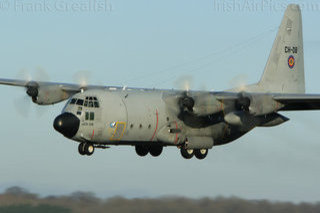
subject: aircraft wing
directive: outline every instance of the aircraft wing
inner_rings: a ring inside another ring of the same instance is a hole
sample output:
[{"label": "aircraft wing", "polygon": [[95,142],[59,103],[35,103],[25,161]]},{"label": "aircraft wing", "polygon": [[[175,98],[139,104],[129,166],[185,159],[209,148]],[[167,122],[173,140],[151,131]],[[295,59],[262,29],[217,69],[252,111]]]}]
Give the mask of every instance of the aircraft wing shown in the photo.
[{"label": "aircraft wing", "polygon": [[0,79],[0,84],[12,86],[19,86],[24,87],[26,86],[28,82],[26,81],[21,80],[5,79]]},{"label": "aircraft wing", "polygon": [[26,93],[31,97],[33,102],[42,105],[49,105],[57,103],[63,101],[67,99],[73,95],[84,90],[98,88],[106,88],[103,86],[90,86],[77,84],[59,83],[39,81],[30,81],[11,79],[0,79],[0,85],[4,85],[22,87],[26,88]]},{"label": "aircraft wing", "polygon": [[223,101],[233,100],[234,101],[238,100],[244,97],[252,98],[253,96],[258,97],[269,97],[281,104],[284,106],[278,110],[283,111],[288,111],[309,110],[319,110],[320,108],[320,94],[297,94],[265,93],[248,93],[244,92],[244,93],[225,92],[221,92],[216,94],[218,100]]},{"label": "aircraft wing", "polygon": [[75,93],[79,92],[82,90],[80,89],[104,88],[104,86],[85,86],[77,84],[61,83],[50,82],[38,81],[30,81],[11,79],[1,79],[0,77],[0,84],[5,85],[22,87],[35,86],[33,85],[42,86],[55,87],[60,89],[66,92]]},{"label": "aircraft wing", "polygon": [[280,109],[283,111],[308,110],[319,110],[320,108],[320,95],[312,94],[281,94],[273,96],[273,99],[284,105],[284,107]]}]

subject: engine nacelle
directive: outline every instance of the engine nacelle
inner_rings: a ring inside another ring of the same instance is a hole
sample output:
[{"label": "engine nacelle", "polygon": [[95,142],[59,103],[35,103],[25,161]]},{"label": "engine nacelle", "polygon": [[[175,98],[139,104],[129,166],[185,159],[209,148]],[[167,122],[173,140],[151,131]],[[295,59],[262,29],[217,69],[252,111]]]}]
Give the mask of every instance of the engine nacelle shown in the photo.
[{"label": "engine nacelle", "polygon": [[257,116],[262,115],[266,115],[277,111],[283,107],[283,105],[272,98],[272,96],[256,95],[252,95],[251,97],[249,109],[250,114]]},{"label": "engine nacelle", "polygon": [[69,94],[60,88],[60,86],[54,85],[50,86],[45,86],[31,87],[27,88],[27,94],[32,97],[32,101],[37,104],[40,105],[49,105],[57,103],[65,100],[69,98],[70,96],[70,94]]},{"label": "engine nacelle", "polygon": [[205,95],[201,96],[195,97],[195,104],[193,108],[193,111],[195,115],[200,116],[204,116],[214,114],[219,112],[223,110],[224,109],[224,105],[221,101],[217,100],[215,96],[211,95]]}]

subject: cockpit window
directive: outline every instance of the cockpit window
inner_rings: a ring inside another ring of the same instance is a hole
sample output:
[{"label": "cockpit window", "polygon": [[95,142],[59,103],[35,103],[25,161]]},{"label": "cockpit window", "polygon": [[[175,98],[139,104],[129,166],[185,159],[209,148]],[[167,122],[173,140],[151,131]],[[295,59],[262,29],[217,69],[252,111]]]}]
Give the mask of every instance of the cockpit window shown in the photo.
[{"label": "cockpit window", "polygon": [[82,106],[84,102],[83,99],[78,99],[76,103],[78,105]]},{"label": "cockpit window", "polygon": [[74,98],[73,98],[70,103],[71,104],[75,104],[76,103],[76,99]]},{"label": "cockpit window", "polygon": [[84,102],[84,106],[86,107],[93,108],[93,107],[95,108],[99,108],[100,106],[98,99],[95,97],[86,97]]},{"label": "cockpit window", "polygon": [[91,101],[89,101],[89,107],[93,107],[93,102]]}]

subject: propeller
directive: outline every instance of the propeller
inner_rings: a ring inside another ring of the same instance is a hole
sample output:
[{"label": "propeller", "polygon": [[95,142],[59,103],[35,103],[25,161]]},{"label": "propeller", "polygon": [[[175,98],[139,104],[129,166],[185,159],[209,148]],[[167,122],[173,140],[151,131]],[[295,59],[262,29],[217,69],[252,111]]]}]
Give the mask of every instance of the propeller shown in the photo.
[{"label": "propeller", "polygon": [[244,111],[248,112],[251,102],[251,97],[248,93],[244,92],[246,91],[247,82],[248,80],[248,76],[245,74],[241,74],[236,76],[229,82],[231,87],[233,88],[232,91],[237,92],[238,92],[238,97],[236,101],[235,102],[235,108],[240,111]]},{"label": "propeller", "polygon": [[189,96],[188,92],[186,91],[184,91],[181,96],[178,100],[178,104],[180,108],[181,111],[184,112],[186,111],[193,112],[193,108],[195,104],[195,102],[193,98]]},{"label": "propeller", "polygon": [[233,90],[237,92],[241,92],[246,90],[246,86],[248,81],[248,76],[245,74],[240,74],[236,76],[229,81],[229,84],[232,89],[233,87],[232,91]]},{"label": "propeller", "polygon": [[74,82],[80,85],[82,89],[83,88],[86,88],[88,85],[90,81],[91,77],[91,73],[89,71],[83,70],[85,71],[79,71],[74,74],[73,77]]},{"label": "propeller", "polygon": [[177,87],[177,88],[181,90],[189,92],[192,87],[193,87],[193,83],[194,81],[192,76],[188,75],[182,75],[184,76],[180,76],[174,83]]},{"label": "propeller", "polygon": [[[35,70],[34,74],[34,78],[32,78],[32,75],[26,69],[22,69],[17,75],[17,78],[26,82],[25,90],[27,95],[22,96],[24,97],[17,98],[14,102],[15,109],[17,110],[18,114],[19,114],[24,117],[28,117],[28,116],[30,112],[30,96],[33,102],[35,102],[39,93],[39,81],[49,81],[49,77],[45,71],[45,70],[39,67]],[[41,107],[37,107],[36,113],[39,117],[44,114],[40,109],[37,109]]]},{"label": "propeller", "polygon": [[188,112],[193,112],[193,108],[195,104],[195,102],[193,98],[189,96],[191,95],[189,93],[191,87],[193,86],[193,77],[188,75],[184,75],[184,76],[179,77],[174,83],[179,89],[183,91],[178,99],[178,105],[180,109],[180,112],[185,112],[190,111]]},{"label": "propeller", "polygon": [[235,108],[240,111],[244,111],[249,112],[249,108],[251,103],[251,99],[250,95],[244,92],[239,92],[238,94],[238,98],[235,102]]},{"label": "propeller", "polygon": [[178,100],[178,104],[180,111],[180,113],[184,113],[186,112],[194,114],[195,116],[199,116],[206,115],[210,114],[211,112],[214,113],[217,107],[216,105],[218,104],[220,109],[221,104],[216,101],[210,94],[210,92],[206,92],[205,93],[206,89],[203,83],[202,88],[203,88],[201,92],[196,92],[198,91],[191,92],[190,90],[193,84],[193,77],[191,76],[181,76],[175,83],[178,87],[180,89],[184,91],[179,95]]}]

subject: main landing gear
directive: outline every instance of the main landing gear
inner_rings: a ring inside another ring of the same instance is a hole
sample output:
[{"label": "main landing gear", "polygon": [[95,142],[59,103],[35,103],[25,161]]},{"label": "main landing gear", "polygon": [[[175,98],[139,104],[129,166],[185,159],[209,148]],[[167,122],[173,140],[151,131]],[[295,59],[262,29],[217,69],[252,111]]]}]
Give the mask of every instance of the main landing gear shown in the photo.
[{"label": "main landing gear", "polygon": [[182,157],[186,159],[191,159],[194,155],[197,159],[201,159],[200,160],[205,158],[206,157],[208,153],[208,149],[188,149],[181,147],[180,150]]},{"label": "main landing gear", "polygon": [[94,152],[95,147],[94,146],[93,144],[85,143],[80,143],[78,147],[78,150],[81,155],[86,155],[91,156]]},{"label": "main landing gear", "polygon": [[[157,145],[136,145],[135,148],[136,153],[140,156],[143,157],[147,155],[149,153],[153,156],[155,157],[160,156],[163,150],[163,146]],[[181,147],[180,150],[182,157],[186,159],[191,159],[194,155],[197,159],[201,159],[199,160],[206,158],[206,157],[208,153],[208,149],[187,149],[183,147]]]},{"label": "main landing gear", "polygon": [[136,145],[135,148],[136,153],[140,156],[142,157],[146,156],[149,152],[153,157],[157,157],[160,156],[163,150],[163,146],[157,145],[150,146],[142,145]]}]

